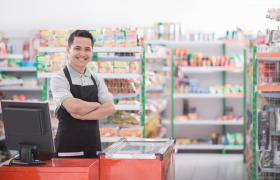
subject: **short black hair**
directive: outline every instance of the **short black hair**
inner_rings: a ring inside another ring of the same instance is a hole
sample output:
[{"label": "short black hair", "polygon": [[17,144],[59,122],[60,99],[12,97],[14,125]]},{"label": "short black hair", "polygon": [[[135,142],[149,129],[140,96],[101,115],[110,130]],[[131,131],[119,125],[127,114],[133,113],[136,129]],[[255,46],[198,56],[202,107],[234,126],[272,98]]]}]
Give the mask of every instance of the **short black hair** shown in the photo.
[{"label": "short black hair", "polygon": [[93,37],[91,33],[89,31],[85,30],[75,30],[75,31],[71,33],[68,39],[68,46],[70,47],[73,43],[75,37],[80,37],[89,38],[91,41],[92,47],[94,44]]}]

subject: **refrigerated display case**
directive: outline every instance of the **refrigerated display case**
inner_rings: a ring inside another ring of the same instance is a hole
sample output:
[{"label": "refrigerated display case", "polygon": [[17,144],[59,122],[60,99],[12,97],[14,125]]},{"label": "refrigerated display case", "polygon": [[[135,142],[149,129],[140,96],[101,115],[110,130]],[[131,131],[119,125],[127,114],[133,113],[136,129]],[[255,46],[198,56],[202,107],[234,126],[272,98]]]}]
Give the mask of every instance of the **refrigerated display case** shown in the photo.
[{"label": "refrigerated display case", "polygon": [[175,180],[175,172],[174,151],[175,141],[168,139],[157,140],[149,139],[143,139],[133,140],[121,139],[120,141],[115,143],[111,146],[106,149],[99,154],[100,172],[100,180],[113,180],[124,179],[143,180],[141,179],[150,180]]}]

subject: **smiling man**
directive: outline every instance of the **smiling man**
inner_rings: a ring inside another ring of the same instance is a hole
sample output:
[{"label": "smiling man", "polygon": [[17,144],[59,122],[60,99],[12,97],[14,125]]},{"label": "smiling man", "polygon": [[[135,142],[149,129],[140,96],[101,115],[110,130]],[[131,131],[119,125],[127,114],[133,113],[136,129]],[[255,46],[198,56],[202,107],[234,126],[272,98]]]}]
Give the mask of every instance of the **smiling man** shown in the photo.
[{"label": "smiling man", "polygon": [[75,30],[69,37],[66,55],[67,59],[67,65],[51,79],[51,87],[52,95],[57,104],[56,115],[59,121],[58,129],[55,139],[55,144],[58,157],[97,157],[96,152],[101,150],[101,143],[99,129],[99,120],[114,113],[113,97],[109,92],[104,80],[91,73],[85,66],[91,61],[93,53],[93,46],[94,44],[92,35],[87,30]]}]

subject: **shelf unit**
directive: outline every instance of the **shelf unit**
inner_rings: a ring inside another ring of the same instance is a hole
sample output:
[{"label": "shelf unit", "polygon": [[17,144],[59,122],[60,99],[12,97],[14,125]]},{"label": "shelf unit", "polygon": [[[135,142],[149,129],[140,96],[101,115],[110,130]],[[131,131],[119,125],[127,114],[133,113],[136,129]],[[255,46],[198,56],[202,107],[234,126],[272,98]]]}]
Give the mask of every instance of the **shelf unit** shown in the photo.
[{"label": "shelf unit", "polygon": [[[41,94],[42,92],[40,86],[39,88],[40,83],[37,80],[36,75],[36,67],[32,66],[21,66],[17,65],[17,66],[8,67],[10,66],[4,66],[0,67],[0,72],[3,76],[4,78],[4,74],[9,76],[5,79],[0,81],[0,91],[2,91],[6,94],[6,98],[8,99],[12,99],[14,95],[24,95],[26,99],[40,99]],[[0,55],[0,60],[14,60],[14,59],[23,61],[23,54],[9,54],[7,55]],[[36,83],[32,82],[32,85],[28,85],[31,83],[29,82],[28,81],[25,85],[25,80],[29,81],[32,80],[32,81],[37,81]],[[12,78],[8,77],[10,76],[15,76]],[[27,62],[29,61],[25,61],[25,63]]]},{"label": "shelf unit", "polygon": [[[265,114],[277,113],[276,109],[280,103],[280,91],[279,87],[280,81],[280,52],[263,52],[259,53],[256,46],[253,48],[252,77],[252,90],[251,105],[252,121],[251,125],[252,131],[247,133],[251,133],[251,142],[252,140],[251,149],[251,162],[248,163],[249,174],[253,180],[264,179],[270,177],[280,177],[280,168],[274,164],[274,160],[276,151],[277,151],[274,146],[280,143],[279,139],[273,139],[274,136],[278,137],[280,130],[277,124],[279,119],[270,115],[266,118]],[[263,156],[266,154],[273,154],[268,158],[273,162],[264,166],[263,161],[264,161]],[[271,106],[269,110],[264,108],[266,106]],[[276,127],[276,130],[271,129]],[[268,169],[267,166],[271,166]],[[269,125],[268,127],[267,122]]]},{"label": "shelf unit", "polygon": [[[174,92],[175,78],[174,80],[175,72],[175,61],[177,60],[172,51],[171,56],[171,82],[171,115],[170,123],[164,122],[166,124],[170,127],[169,129],[170,137],[174,138],[178,136],[183,136],[182,131],[192,131],[191,129],[186,130],[180,125],[184,125],[184,127],[193,126],[209,128],[214,126],[221,126],[221,130],[223,133],[227,132],[227,128],[229,128],[233,125],[241,128],[240,131],[243,135],[243,139],[245,139],[242,129],[244,122],[221,122],[217,120],[205,120],[206,122],[202,121],[190,120],[184,122],[180,121],[174,121],[174,117],[177,110],[174,106],[176,100],[176,105],[178,104],[177,100],[181,99],[192,100],[192,101],[197,100],[204,102],[201,100],[207,99],[207,101],[212,99],[216,101],[221,99],[223,108],[222,111],[225,112],[225,106],[227,100],[234,101],[244,100],[244,94],[208,94],[176,93]],[[170,49],[173,50],[177,48],[188,48],[191,52],[196,51],[204,51],[203,53],[207,56],[216,56],[229,54],[226,51],[229,49],[233,49],[234,53],[238,53],[243,55],[244,46],[243,43],[238,42],[216,41],[207,42],[201,41],[197,42],[189,41],[152,41],[148,43],[159,44],[164,45]],[[227,74],[233,75],[233,73],[240,76],[241,84],[243,84],[243,74],[244,70],[243,67],[234,68],[226,67],[186,67],[178,67],[178,71],[182,73],[191,74],[196,74],[207,77],[209,75],[213,76],[216,74],[222,74],[222,84],[225,84],[227,78]],[[197,146],[193,146],[192,148],[207,150],[212,150],[212,148],[207,149],[208,146],[201,148]],[[217,147],[220,147],[224,151],[231,150],[223,145]],[[239,106],[241,113],[239,114],[243,114],[242,105],[242,101],[240,101]],[[239,144],[236,149],[242,151],[243,149],[243,145],[239,146]],[[195,129],[194,131],[200,131],[202,130]]]},{"label": "shelf unit", "polygon": [[146,109],[148,113],[153,114],[147,119],[151,119],[150,123],[147,128],[151,138],[161,138],[167,136],[167,130],[166,126],[163,122],[163,119],[169,118],[168,109],[169,111],[168,104],[170,101],[170,95],[169,91],[171,83],[171,73],[170,58],[169,56],[170,50],[163,45],[152,44],[148,41],[146,44],[146,72],[148,81],[146,90],[147,96],[147,107]]},{"label": "shelf unit", "polygon": [[[232,125],[239,126],[243,126],[243,120],[176,120],[175,122],[174,120],[174,125],[206,125],[204,126],[213,125],[228,125],[228,126]],[[171,121],[165,120],[164,119],[163,124],[168,124],[169,126],[170,122]]]},{"label": "shelf unit", "polygon": [[[23,54],[4,54],[6,55],[1,54],[0,56],[0,60],[2,64],[0,68],[1,79],[0,84],[0,91],[5,95],[5,99],[12,99],[16,98],[16,95],[20,96],[21,99],[23,96],[23,94],[26,99],[34,99],[34,97],[40,98],[41,89],[42,88],[40,88],[36,86],[34,87],[26,85],[24,79],[27,76],[29,80],[33,76],[35,81],[36,73],[36,68],[34,67],[19,66],[19,62],[24,60],[23,59]],[[3,143],[5,139],[5,135],[1,135],[0,138],[0,142]],[[21,43],[17,42],[15,42],[16,44],[12,43],[12,44],[17,46],[21,46]],[[9,153],[4,150],[7,157],[8,159]],[[4,156],[5,155],[0,152],[3,156],[1,157],[0,158],[0,162]],[[16,65],[11,66],[14,62],[15,60],[16,64]],[[1,109],[0,115],[2,116],[2,111]],[[23,64],[26,65],[26,62]],[[2,121],[1,117],[0,121]],[[2,62],[5,61],[7,62]]]},{"label": "shelf unit", "polygon": [[[142,137],[146,137],[145,116],[145,105],[146,101],[145,90],[145,49],[141,47],[94,47],[93,52],[96,53],[102,53],[104,54],[96,59],[95,60],[93,56],[94,61],[139,61],[141,69],[140,70],[140,74],[130,73],[95,73],[100,77],[104,79],[139,79],[141,83],[140,90],[133,94],[116,94],[113,99],[124,98],[137,98],[140,94],[140,104],[135,105],[127,104],[116,104],[115,107],[117,111],[136,111],[140,112],[140,125],[142,128]],[[47,79],[54,77],[56,73],[43,72],[38,74],[37,72],[38,78],[42,78],[46,80],[43,87],[43,93],[42,100],[46,100],[48,96],[48,85],[49,81]],[[44,48],[39,48],[39,53],[60,53],[65,52],[66,48],[64,47],[46,47]],[[109,53],[138,53],[139,56],[104,56],[104,55]],[[115,142],[119,138],[111,137],[102,137],[102,142]],[[53,109],[55,108],[50,108]]]},{"label": "shelf unit", "polygon": [[0,54],[0,59],[23,59],[23,54]]},{"label": "shelf unit", "polygon": [[0,67],[0,72],[36,72],[36,68],[34,67]]},{"label": "shelf unit", "polygon": [[188,145],[176,145],[176,149],[179,150],[207,150],[205,151],[213,150],[217,150],[224,151],[222,150],[235,151],[241,151],[243,150],[243,146],[237,145],[239,146],[234,145],[234,146],[227,145],[213,144],[192,144]]}]

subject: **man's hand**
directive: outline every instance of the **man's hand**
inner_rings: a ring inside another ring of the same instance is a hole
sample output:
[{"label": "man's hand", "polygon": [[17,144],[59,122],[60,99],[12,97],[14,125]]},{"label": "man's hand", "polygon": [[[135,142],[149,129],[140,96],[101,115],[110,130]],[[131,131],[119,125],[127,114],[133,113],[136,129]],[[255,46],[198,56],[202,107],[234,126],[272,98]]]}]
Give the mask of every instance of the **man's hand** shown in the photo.
[{"label": "man's hand", "polygon": [[71,114],[72,117],[79,120],[84,120],[83,117],[83,116],[76,114]]}]

